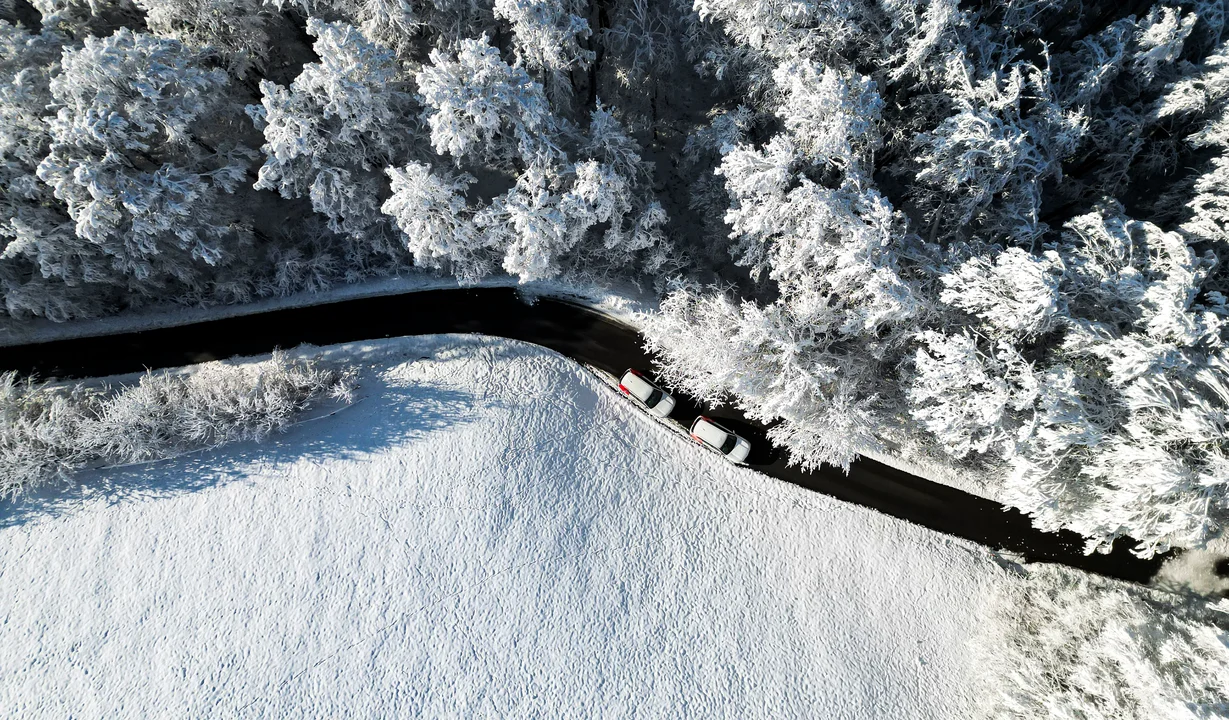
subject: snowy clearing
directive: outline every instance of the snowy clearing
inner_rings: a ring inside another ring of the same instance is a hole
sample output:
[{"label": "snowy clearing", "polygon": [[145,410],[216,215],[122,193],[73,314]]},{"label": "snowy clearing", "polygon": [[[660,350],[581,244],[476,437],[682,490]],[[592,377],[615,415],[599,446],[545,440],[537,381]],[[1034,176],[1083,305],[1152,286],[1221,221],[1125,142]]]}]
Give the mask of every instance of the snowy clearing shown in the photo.
[{"label": "snowy clearing", "polygon": [[447,336],[354,344],[329,351],[365,364],[359,403],[334,416],[301,424],[271,441],[85,476],[79,488],[6,506],[0,531],[0,583],[13,590],[0,601],[1,709],[9,717],[369,716],[918,717],[966,717],[971,703],[967,643],[981,599],[993,584],[1010,581],[983,550],[860,508],[847,506],[730,465],[663,431],[575,364],[545,350],[511,341]]}]

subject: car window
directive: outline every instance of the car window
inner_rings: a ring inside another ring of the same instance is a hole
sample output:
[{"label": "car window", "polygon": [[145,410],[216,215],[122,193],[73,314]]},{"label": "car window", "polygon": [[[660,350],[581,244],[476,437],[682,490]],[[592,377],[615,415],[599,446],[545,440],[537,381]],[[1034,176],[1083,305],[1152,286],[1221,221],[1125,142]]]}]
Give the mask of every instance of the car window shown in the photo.
[{"label": "car window", "polygon": [[663,392],[658,389],[653,389],[645,400],[646,405],[650,407],[654,407],[659,403],[663,396]]},{"label": "car window", "polygon": [[733,451],[737,443],[737,437],[732,434],[727,434],[726,440],[720,448],[722,453],[727,454]]}]

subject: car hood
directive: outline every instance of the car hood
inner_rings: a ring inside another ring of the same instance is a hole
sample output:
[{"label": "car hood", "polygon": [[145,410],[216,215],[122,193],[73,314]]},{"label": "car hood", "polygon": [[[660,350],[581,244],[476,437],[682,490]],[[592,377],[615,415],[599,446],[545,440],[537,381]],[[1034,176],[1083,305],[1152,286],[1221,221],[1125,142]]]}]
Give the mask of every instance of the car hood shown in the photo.
[{"label": "car hood", "polygon": [[739,436],[735,448],[728,454],[728,458],[733,461],[740,463],[745,462],[750,453],[751,448],[750,443]]}]

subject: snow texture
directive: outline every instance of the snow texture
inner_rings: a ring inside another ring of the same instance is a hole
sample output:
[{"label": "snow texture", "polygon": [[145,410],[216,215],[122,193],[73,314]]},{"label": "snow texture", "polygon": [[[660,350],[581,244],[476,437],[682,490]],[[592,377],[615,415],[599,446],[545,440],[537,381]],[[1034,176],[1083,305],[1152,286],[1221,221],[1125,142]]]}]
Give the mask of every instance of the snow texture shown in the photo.
[{"label": "snow texture", "polygon": [[0,526],[0,600],[0,714],[9,717],[525,717],[966,717],[971,704],[967,645],[980,597],[1008,578],[983,550],[900,521],[803,491],[729,464],[660,428],[571,361],[539,348],[505,340],[441,335],[338,346],[325,357],[362,363],[360,402],[330,417],[297,425],[271,441],[83,476],[77,490],[41,494],[4,509]]}]

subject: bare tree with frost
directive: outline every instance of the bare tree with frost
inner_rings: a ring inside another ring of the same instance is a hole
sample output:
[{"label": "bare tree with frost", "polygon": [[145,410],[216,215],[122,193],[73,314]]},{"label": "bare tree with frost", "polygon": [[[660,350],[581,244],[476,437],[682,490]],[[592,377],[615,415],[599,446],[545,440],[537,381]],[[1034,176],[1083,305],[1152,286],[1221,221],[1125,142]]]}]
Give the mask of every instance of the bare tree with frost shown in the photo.
[{"label": "bare tree with frost", "polygon": [[676,67],[685,51],[680,36],[684,31],[671,6],[678,6],[678,2],[654,2],[650,0],[628,0],[616,4],[608,10],[612,15],[609,26],[602,28],[600,40],[607,52],[619,56],[621,61],[615,72],[616,79],[621,87],[644,87],[646,79],[650,83],[669,76]]},{"label": "bare tree with frost", "polygon": [[43,27],[80,40],[88,35],[105,36],[122,27],[132,27],[140,23],[142,13],[132,0],[31,0],[31,5],[40,13]]}]

